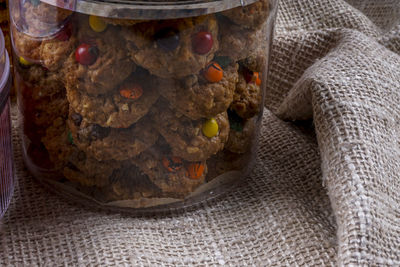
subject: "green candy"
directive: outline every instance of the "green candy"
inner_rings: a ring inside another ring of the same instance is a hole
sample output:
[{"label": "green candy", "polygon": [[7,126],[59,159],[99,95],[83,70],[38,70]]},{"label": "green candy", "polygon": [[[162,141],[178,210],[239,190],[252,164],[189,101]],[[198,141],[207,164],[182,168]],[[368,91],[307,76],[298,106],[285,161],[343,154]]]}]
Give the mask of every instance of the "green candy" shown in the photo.
[{"label": "green candy", "polygon": [[230,109],[227,110],[228,114],[230,126],[230,129],[238,132],[242,132],[243,130],[243,125],[244,123],[243,118],[242,118],[234,111]]},{"label": "green candy", "polygon": [[74,141],[72,135],[73,134],[69,131],[68,130],[67,139],[68,137],[68,142],[73,145],[74,145]]},{"label": "green candy", "polygon": [[30,0],[31,4],[36,7],[37,6],[40,4],[40,0]]},{"label": "green candy", "polygon": [[215,60],[223,69],[229,66],[232,62],[231,58],[230,58],[227,56],[218,56],[214,58],[214,62]]}]

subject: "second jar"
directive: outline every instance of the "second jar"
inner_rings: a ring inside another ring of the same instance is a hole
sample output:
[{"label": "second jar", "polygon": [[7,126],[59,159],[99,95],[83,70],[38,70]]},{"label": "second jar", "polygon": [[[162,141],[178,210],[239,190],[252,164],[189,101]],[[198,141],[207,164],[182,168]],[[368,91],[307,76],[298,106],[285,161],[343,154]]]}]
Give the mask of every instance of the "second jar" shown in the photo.
[{"label": "second jar", "polygon": [[98,204],[134,208],[145,208],[184,203],[196,196],[207,198],[232,186],[236,180],[246,175],[254,157],[263,105],[263,92],[265,88],[268,56],[275,12],[275,1],[261,0],[249,5],[193,17],[152,20],[98,16],[54,6],[35,0],[22,1],[11,0],[12,35],[22,139],[25,161],[30,171],[41,180],[74,196],[80,196]]}]

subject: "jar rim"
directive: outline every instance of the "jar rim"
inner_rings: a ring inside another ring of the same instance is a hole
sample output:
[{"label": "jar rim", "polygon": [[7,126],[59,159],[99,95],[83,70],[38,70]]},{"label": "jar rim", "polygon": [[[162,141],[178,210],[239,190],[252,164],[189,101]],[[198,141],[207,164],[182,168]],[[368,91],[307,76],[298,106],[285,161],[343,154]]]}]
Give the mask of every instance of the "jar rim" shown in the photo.
[{"label": "jar rim", "polygon": [[45,3],[62,8],[86,14],[119,19],[144,20],[154,20],[171,19],[191,17],[215,13],[241,6],[246,6],[260,0],[154,0],[150,1],[142,0],[67,0],[63,1],[57,0],[41,0]]}]

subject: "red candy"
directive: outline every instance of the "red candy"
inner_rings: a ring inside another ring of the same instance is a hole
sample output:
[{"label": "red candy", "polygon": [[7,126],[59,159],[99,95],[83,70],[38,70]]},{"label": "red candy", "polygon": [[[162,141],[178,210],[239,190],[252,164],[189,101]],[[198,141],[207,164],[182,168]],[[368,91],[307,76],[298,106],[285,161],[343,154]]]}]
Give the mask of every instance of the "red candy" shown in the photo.
[{"label": "red candy", "polygon": [[193,39],[192,42],[193,51],[198,54],[202,55],[206,54],[212,49],[213,43],[213,38],[210,32],[202,31],[196,34]]},{"label": "red candy", "polygon": [[68,41],[70,38],[72,34],[72,28],[71,24],[67,24],[60,32],[56,33],[58,34],[54,37],[60,41]]},{"label": "red candy", "polygon": [[98,55],[99,52],[97,47],[96,46],[92,46],[88,44],[84,43],[83,43],[79,45],[75,52],[75,57],[76,61],[82,65],[90,65],[94,64],[97,59]]}]

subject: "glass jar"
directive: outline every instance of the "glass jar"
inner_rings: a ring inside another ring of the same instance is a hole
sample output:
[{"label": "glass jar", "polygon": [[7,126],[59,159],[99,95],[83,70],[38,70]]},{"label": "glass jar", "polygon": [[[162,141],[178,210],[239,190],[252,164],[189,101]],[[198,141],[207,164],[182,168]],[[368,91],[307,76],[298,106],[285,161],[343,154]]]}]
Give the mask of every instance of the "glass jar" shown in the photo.
[{"label": "glass jar", "polygon": [[10,65],[8,54],[5,48],[4,36],[0,30],[0,218],[3,216],[8,206],[14,190],[14,175],[13,160],[12,145],[11,128],[9,95],[11,86]]},{"label": "glass jar", "polygon": [[275,0],[245,1],[154,1],[138,2],[31,0],[10,0],[11,26],[21,134],[25,162],[30,172],[43,183],[71,198],[102,207],[111,207],[136,211],[157,211],[186,207],[221,194],[236,185],[250,170],[257,147],[257,137],[261,119],[269,53],[277,4]]}]

